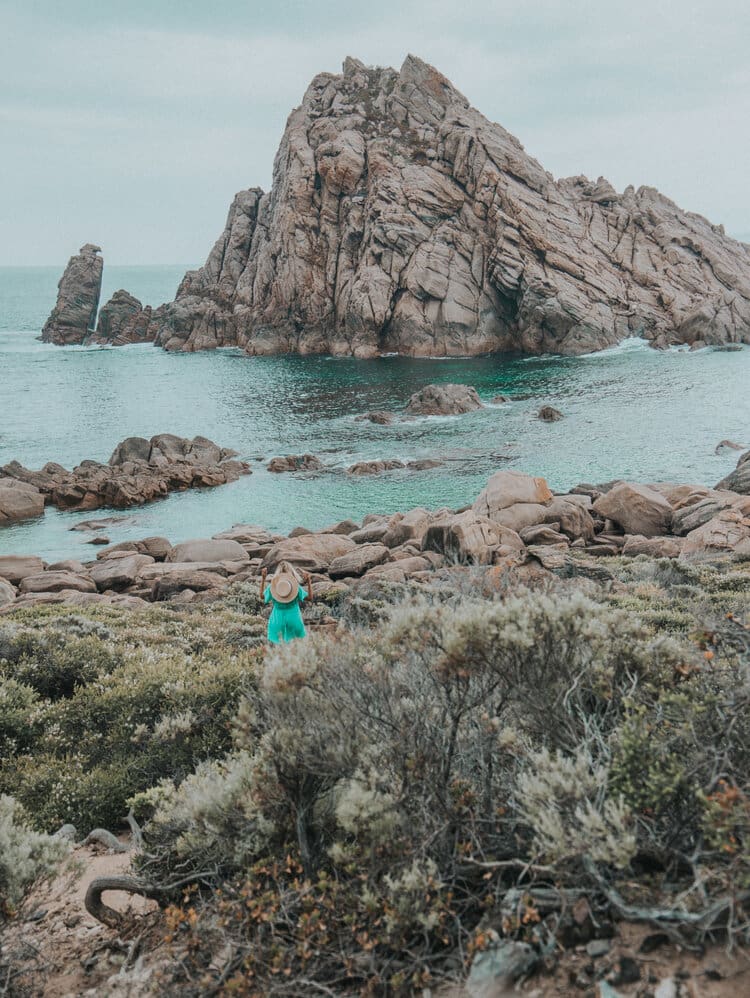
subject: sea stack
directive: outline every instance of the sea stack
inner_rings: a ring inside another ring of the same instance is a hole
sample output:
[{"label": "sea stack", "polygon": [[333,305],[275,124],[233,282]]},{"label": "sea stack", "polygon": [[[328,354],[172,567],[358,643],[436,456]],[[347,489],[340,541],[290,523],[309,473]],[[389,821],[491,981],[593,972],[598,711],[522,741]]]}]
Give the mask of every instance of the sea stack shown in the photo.
[{"label": "sea stack", "polygon": [[42,341],[59,345],[81,345],[94,330],[99,302],[103,267],[100,246],[88,243],[81,247],[78,255],[71,257],[58,285],[58,295],[55,307],[44,325],[41,336]]},{"label": "sea stack", "polygon": [[270,193],[253,188],[240,192],[231,205],[225,228],[203,268],[185,275],[174,302],[154,311],[151,322],[157,344],[169,350],[196,350],[238,345],[251,354],[324,353],[370,357],[392,352],[415,356],[475,355],[505,350],[573,355],[606,348],[635,335],[657,346],[750,342],[750,247],[727,236],[722,227],[680,207],[650,186],[616,191],[605,178],[553,178],[505,128],[486,119],[439,71],[410,55],[399,70],[370,68],[348,57],[340,74],[323,73],[313,79],[299,107],[291,113],[276,159]]}]

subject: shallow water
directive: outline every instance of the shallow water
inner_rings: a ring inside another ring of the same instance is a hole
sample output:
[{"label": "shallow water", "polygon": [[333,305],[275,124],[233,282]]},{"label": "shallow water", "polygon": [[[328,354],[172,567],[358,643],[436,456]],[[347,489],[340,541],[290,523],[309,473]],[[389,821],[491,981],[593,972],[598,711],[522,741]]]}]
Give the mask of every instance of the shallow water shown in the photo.
[{"label": "shallow water", "polygon": [[[177,494],[143,508],[113,513],[124,518],[105,531],[112,541],[163,533],[173,541],[211,534],[243,521],[285,532],[300,523],[314,529],[343,518],[414,507],[460,506],[472,500],[495,469],[512,468],[543,475],[556,490],[617,477],[714,483],[736,465],[736,451],[714,455],[715,444],[726,437],[750,445],[750,350],[655,353],[638,340],[589,357],[528,359],[505,357],[424,361],[393,357],[370,361],[322,358],[249,358],[235,350],[188,355],[168,354],[149,345],[118,348],[60,348],[39,343],[36,337],[54,302],[59,271],[54,268],[0,268],[0,465],[15,458],[33,469],[53,459],[69,467],[87,457],[106,462],[117,443],[126,436],[171,432],[186,436],[203,435],[253,461],[254,473],[229,486]],[[353,420],[356,415],[374,409],[402,410],[410,394],[430,382],[472,383],[486,402],[498,394],[529,397],[459,417],[400,419],[387,427]],[[0,529],[0,553],[37,553],[48,559],[94,557],[83,533],[69,531],[80,520],[112,514],[112,510],[62,514],[50,507],[41,519]],[[172,298],[186,267],[106,268],[102,300],[123,286],[151,305]],[[426,472],[396,471],[380,476],[350,478],[345,467],[363,458],[444,459],[445,466]],[[316,453],[328,467],[322,473],[272,476],[256,458],[303,452]],[[566,417],[549,425],[534,418],[542,404],[555,405]]]}]

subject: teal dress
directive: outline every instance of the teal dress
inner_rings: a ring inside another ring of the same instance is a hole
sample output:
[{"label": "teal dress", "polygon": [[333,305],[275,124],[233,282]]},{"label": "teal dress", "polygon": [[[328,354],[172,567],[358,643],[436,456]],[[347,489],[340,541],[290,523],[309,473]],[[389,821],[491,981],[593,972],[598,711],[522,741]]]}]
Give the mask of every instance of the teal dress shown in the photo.
[{"label": "teal dress", "polygon": [[299,605],[309,596],[306,590],[300,586],[297,597],[289,603],[282,603],[275,600],[272,595],[270,586],[267,586],[264,593],[264,602],[273,604],[272,610],[268,624],[268,640],[272,643],[286,642],[296,638],[304,637],[306,632]]}]

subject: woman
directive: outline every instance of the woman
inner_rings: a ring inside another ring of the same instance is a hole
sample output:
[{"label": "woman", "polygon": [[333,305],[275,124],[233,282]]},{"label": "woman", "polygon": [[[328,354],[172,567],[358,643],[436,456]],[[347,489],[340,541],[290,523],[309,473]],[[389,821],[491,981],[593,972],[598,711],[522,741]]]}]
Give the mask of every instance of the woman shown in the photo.
[{"label": "woman", "polygon": [[266,604],[270,602],[274,605],[268,622],[268,640],[272,643],[286,642],[296,638],[304,637],[306,633],[300,609],[301,603],[312,596],[312,586],[309,572],[304,575],[305,589],[300,585],[301,581],[295,568],[288,562],[282,561],[278,566],[269,585],[266,585],[267,569],[262,569],[260,585],[260,596]]}]

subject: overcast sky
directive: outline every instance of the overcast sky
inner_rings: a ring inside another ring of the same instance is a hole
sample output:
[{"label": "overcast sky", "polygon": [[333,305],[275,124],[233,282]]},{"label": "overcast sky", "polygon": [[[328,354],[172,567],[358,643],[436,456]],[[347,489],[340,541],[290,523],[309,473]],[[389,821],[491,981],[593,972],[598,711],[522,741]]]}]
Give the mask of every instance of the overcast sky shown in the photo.
[{"label": "overcast sky", "polygon": [[317,71],[338,71],[348,53],[370,64],[399,66],[409,51],[433,63],[489,118],[503,123],[554,176],[604,174],[620,191],[629,183],[655,185],[682,206],[722,223],[730,233],[750,240],[750,6],[743,0],[554,0],[273,0],[267,3],[235,0],[0,0],[0,264],[61,264],[87,240],[101,244],[107,263],[201,263],[221,230],[232,194],[247,186],[269,187],[272,161],[288,115]]}]

